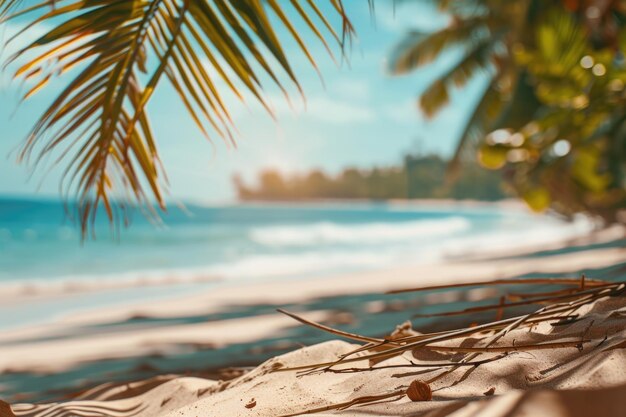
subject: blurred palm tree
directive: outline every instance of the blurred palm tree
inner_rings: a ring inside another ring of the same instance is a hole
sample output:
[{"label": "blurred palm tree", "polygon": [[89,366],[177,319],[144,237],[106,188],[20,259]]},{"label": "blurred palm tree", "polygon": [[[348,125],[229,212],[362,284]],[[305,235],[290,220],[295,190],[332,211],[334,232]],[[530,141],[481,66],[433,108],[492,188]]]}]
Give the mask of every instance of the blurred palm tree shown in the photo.
[{"label": "blurred palm tree", "polygon": [[569,216],[581,212],[597,215],[609,222],[626,221],[626,93],[624,89],[626,82],[626,32],[625,27],[626,0],[438,0],[437,4],[449,17],[449,25],[432,33],[410,33],[395,51],[390,68],[396,75],[413,71],[452,51],[461,57],[420,95],[420,106],[425,116],[432,117],[448,103],[452,89],[462,87],[479,74],[488,80],[460,138],[450,169],[452,175],[458,171],[459,161],[468,155],[474,158],[478,148],[478,159],[485,167],[504,170],[511,183],[532,208],[542,210],[551,207]]},{"label": "blurred palm tree", "polygon": [[[29,81],[32,86],[23,98],[29,98],[48,84],[53,78],[67,74],[68,83],[33,127],[20,154],[20,159],[28,159],[35,154],[36,162],[51,154],[66,164],[63,180],[65,192],[78,195],[78,219],[84,234],[94,221],[99,207],[103,207],[111,221],[119,219],[118,210],[125,211],[124,199],[117,200],[115,193],[123,191],[153,216],[152,199],[165,210],[163,187],[166,179],[146,108],[155,91],[165,82],[172,86],[192,119],[206,137],[211,131],[232,142],[234,125],[223,96],[222,88],[229,90],[243,101],[245,92],[250,93],[271,113],[271,109],[263,98],[263,80],[271,80],[287,95],[284,79],[289,79],[300,89],[296,76],[282,45],[286,41],[295,42],[314,67],[315,62],[303,39],[302,30],[305,26],[331,53],[329,42],[336,42],[342,47],[353,30],[344,12],[342,0],[324,0],[331,11],[323,13],[318,0],[40,0],[37,4],[16,0],[0,0],[0,22],[26,20],[26,25],[7,42],[19,42],[32,27],[51,28],[41,37],[21,48],[8,62],[19,65],[15,76]],[[339,20],[338,31],[330,20]]]},{"label": "blurred palm tree", "polygon": [[396,74],[402,74],[420,69],[446,53],[456,52],[460,57],[453,65],[431,83],[420,96],[419,105],[426,117],[433,117],[448,104],[452,89],[464,87],[471,79],[480,74],[487,77],[489,81],[467,121],[459,142],[456,153],[451,162],[452,173],[457,171],[461,160],[467,150],[473,151],[471,144],[475,144],[484,138],[486,134],[498,126],[511,123],[513,117],[521,121],[526,118],[535,101],[526,79],[526,75],[513,60],[513,49],[529,37],[535,13],[533,2],[529,0],[439,0],[438,5],[449,17],[449,24],[441,29],[432,33],[410,32],[398,46],[391,59],[391,71]]}]

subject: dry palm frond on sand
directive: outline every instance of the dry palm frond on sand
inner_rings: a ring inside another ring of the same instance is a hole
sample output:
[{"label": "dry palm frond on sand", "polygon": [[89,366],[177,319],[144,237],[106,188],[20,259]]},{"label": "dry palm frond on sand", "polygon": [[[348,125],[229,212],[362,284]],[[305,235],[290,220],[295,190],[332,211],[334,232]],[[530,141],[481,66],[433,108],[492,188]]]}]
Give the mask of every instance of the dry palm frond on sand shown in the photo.
[{"label": "dry palm frond on sand", "polygon": [[[408,397],[413,401],[430,401],[430,385],[460,368],[467,368],[470,373],[482,364],[500,360],[515,352],[529,352],[537,350],[575,349],[580,351],[598,348],[605,340],[586,338],[593,323],[589,323],[585,331],[576,338],[568,337],[563,340],[518,344],[512,343],[502,344],[497,342],[513,330],[533,327],[541,323],[548,323],[555,327],[578,321],[580,308],[607,297],[623,296],[626,290],[626,282],[611,282],[586,278],[583,274],[580,278],[567,278],[515,279],[433,286],[392,291],[389,293],[432,291],[457,291],[472,287],[485,288],[499,286],[526,285],[563,287],[555,290],[526,293],[508,293],[501,297],[499,303],[427,315],[417,315],[413,317],[436,317],[463,316],[470,318],[472,314],[493,311],[496,315],[495,321],[452,330],[422,334],[400,328],[390,336],[382,338],[371,337],[347,332],[305,319],[293,313],[282,310],[278,311],[302,323],[342,338],[361,343],[360,347],[340,356],[333,362],[313,363],[277,369],[273,372],[284,372],[295,371],[302,375],[327,372],[337,373],[366,372],[392,368],[425,368],[435,375],[425,380],[416,380],[408,386],[396,387],[385,393],[360,397],[344,402],[305,410],[282,417],[316,413],[378,403],[382,401],[392,401]],[[395,365],[383,364],[385,360],[411,353],[415,357],[428,352],[435,353],[453,353],[440,361],[423,363],[411,361],[407,364]],[[502,319],[507,309],[533,305],[542,306],[531,313]],[[472,347],[462,343],[469,338],[474,341]],[[368,366],[350,367],[357,362]]]}]

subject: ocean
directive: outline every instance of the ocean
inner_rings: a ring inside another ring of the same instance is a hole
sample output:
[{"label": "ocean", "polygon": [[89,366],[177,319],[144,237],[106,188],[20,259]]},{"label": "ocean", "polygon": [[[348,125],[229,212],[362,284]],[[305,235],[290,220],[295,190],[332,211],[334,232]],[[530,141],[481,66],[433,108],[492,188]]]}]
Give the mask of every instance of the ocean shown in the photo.
[{"label": "ocean", "polygon": [[529,248],[586,234],[592,225],[583,219],[570,223],[546,215],[535,215],[515,206],[375,203],[250,204],[215,206],[188,205],[184,210],[174,207],[163,218],[163,225],[157,226],[135,213],[131,226],[115,236],[103,221],[97,227],[97,239],[81,243],[78,228],[68,221],[61,202],[2,198],[0,202],[0,288],[22,286],[43,291],[49,286],[127,286],[169,283],[220,282],[244,285],[246,281],[265,279],[307,279],[319,276],[441,261],[496,250],[512,250],[522,246]]}]

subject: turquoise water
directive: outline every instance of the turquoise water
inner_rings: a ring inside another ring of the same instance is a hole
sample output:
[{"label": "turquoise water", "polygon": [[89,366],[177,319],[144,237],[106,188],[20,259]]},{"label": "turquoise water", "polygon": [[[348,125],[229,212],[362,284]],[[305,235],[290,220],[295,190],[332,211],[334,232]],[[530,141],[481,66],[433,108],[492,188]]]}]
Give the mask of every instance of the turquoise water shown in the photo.
[{"label": "turquoise water", "polygon": [[235,283],[240,281],[281,278],[308,278],[327,274],[386,268],[390,266],[434,262],[484,251],[537,245],[586,233],[590,227],[586,222],[565,223],[552,217],[533,215],[519,209],[505,209],[494,206],[459,207],[356,203],[344,204],[267,204],[212,207],[187,206],[185,211],[174,207],[163,219],[165,225],[157,227],[135,214],[131,227],[122,231],[119,238],[112,237],[107,225],[99,224],[98,239],[80,244],[78,229],[67,220],[61,202],[3,198],[0,202],[0,285],[40,285],[88,282],[94,285],[116,283],[157,283],[169,280],[189,282],[213,279]]}]

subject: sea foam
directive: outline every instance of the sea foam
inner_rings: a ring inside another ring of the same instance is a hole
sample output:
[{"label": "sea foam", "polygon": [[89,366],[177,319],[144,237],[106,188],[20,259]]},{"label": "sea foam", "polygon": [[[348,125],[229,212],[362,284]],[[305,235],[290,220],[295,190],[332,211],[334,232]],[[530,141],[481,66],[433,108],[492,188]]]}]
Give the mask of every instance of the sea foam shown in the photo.
[{"label": "sea foam", "polygon": [[465,231],[471,227],[471,223],[467,219],[460,217],[448,217],[443,219],[433,220],[421,220],[408,222],[356,224],[350,225],[327,222],[320,222],[308,225],[258,227],[251,230],[250,235],[251,240],[264,245],[273,246],[310,246],[322,244],[380,244],[398,241],[417,240],[432,237],[441,237]]}]

